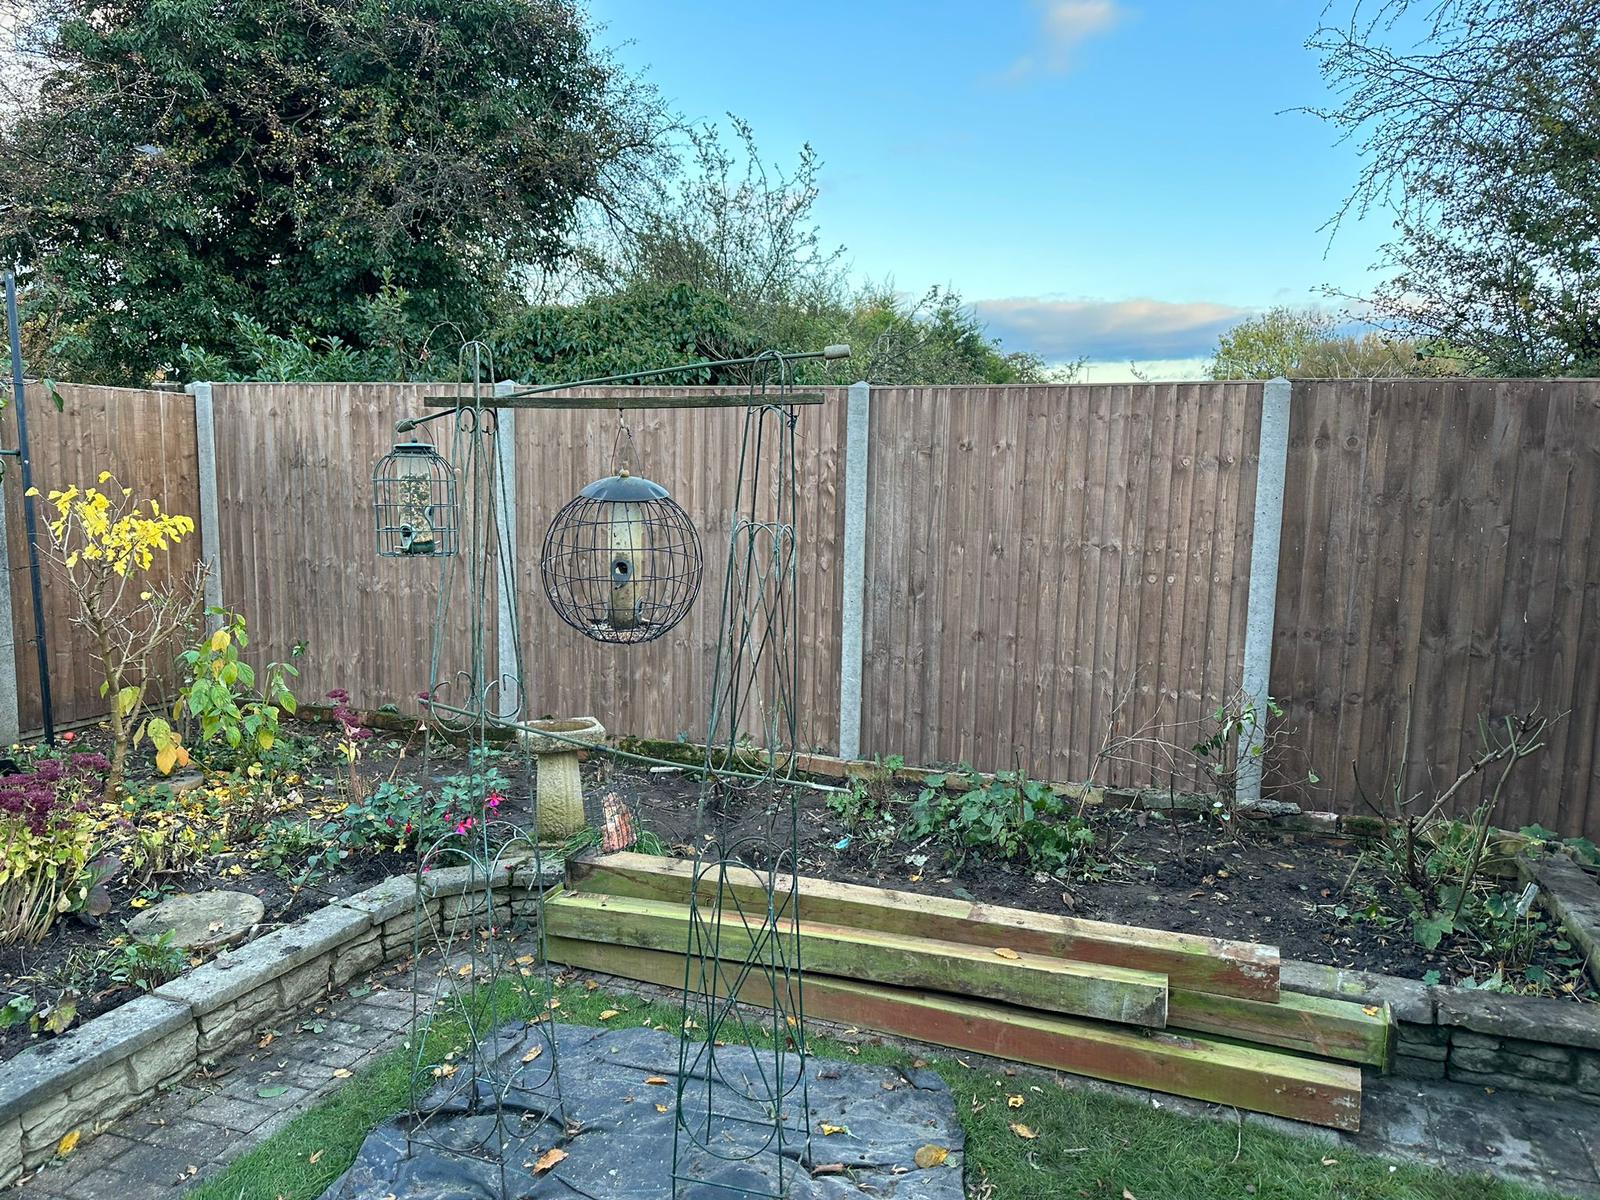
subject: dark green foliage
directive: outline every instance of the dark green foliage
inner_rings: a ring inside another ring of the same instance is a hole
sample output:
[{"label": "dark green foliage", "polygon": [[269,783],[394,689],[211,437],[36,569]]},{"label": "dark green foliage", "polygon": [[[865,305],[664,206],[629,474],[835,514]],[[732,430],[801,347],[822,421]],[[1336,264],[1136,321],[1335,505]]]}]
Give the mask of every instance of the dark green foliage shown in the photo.
[{"label": "dark green foliage", "polygon": [[39,365],[80,380],[135,381],[175,367],[186,344],[224,355],[284,337],[327,353],[382,345],[397,358],[396,317],[416,344],[442,322],[480,332],[512,294],[520,271],[563,259],[581,202],[616,203],[629,173],[654,151],[657,114],[646,96],[589,46],[585,18],[571,0],[252,0],[65,3],[36,13],[27,35],[46,64],[38,94],[0,138],[7,202],[0,219],[0,252],[26,268],[30,342]]},{"label": "dark green foliage", "polygon": [[1022,856],[1037,869],[1061,873],[1095,873],[1099,869],[1093,857],[1095,833],[1080,816],[1068,813],[1069,804],[1047,785],[1020,772],[1001,772],[987,779],[968,766],[948,775],[928,776],[918,799],[911,804],[905,832],[909,838],[932,837],[944,844],[952,855],[961,859],[973,852],[1010,860]]}]

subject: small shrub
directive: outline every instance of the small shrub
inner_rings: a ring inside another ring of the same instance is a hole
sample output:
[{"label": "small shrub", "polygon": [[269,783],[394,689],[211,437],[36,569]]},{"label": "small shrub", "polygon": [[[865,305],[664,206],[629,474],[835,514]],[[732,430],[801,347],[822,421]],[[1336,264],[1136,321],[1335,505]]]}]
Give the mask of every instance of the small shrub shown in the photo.
[{"label": "small shrub", "polygon": [[[975,851],[1009,860],[1023,856],[1038,869],[1061,874],[1098,872],[1092,853],[1095,842],[1094,832],[1081,817],[1067,812],[1067,802],[1047,786],[1019,771],[999,773],[987,780],[967,765],[957,772],[926,777],[925,786],[909,809],[907,833],[913,838],[932,837],[958,858]],[[956,791],[948,787],[953,777],[959,783]]]},{"label": "small shrub", "polygon": [[894,774],[905,765],[903,757],[894,755],[876,761],[872,770],[849,780],[848,790],[829,794],[826,804],[840,819],[846,831],[854,833],[877,825],[885,819],[894,800]]},{"label": "small shrub", "polygon": [[107,803],[115,803],[130,749],[148,735],[164,771],[187,762],[188,754],[173,731],[138,721],[158,657],[194,626],[203,605],[205,566],[163,585],[152,570],[157,558],[196,529],[192,518],[162,512],[159,503],[135,498],[131,489],[119,487],[109,472],[100,472],[97,486],[49,492],[48,503],[55,513],[47,522],[52,560],[57,576],[75,603],[72,622],[84,630],[101,675],[100,694],[110,707],[107,723],[113,747],[102,793]]},{"label": "small shrub", "polygon": [[69,759],[40,759],[33,771],[0,777],[0,945],[40,941],[60,916],[82,906],[94,881],[89,867],[98,843],[97,821],[88,798],[102,788],[110,766],[105,758],[96,754],[78,754]]},{"label": "small shrub", "polygon": [[118,852],[126,871],[129,885],[139,889],[160,876],[182,876],[198,868],[207,858],[221,853],[228,848],[230,817],[221,799],[200,786],[175,794],[167,787],[159,785],[126,793],[118,806]]},{"label": "small shrub", "polygon": [[[239,655],[250,644],[247,623],[241,614],[213,608],[210,612],[222,619],[222,626],[179,656],[178,661],[187,674],[173,709],[173,720],[198,726],[200,744],[215,747],[225,745],[234,765],[242,766],[257,763],[273,749],[279,737],[279,710],[294,715],[298,704],[288,682],[299,673],[290,663],[268,663],[262,688],[257,692],[255,669]],[[159,732],[155,718],[151,723],[153,737]]]}]

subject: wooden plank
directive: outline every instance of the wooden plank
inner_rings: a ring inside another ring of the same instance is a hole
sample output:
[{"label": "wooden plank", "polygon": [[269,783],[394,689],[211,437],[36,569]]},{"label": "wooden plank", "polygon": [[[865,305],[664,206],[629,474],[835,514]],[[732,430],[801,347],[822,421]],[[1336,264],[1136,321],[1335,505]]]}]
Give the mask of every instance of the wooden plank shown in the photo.
[{"label": "wooden plank", "polygon": [[828,396],[820,392],[774,392],[753,396],[748,393],[731,395],[682,395],[651,393],[623,394],[619,390],[597,394],[582,393],[574,394],[554,393],[530,395],[483,396],[475,406],[470,396],[429,395],[422,398],[423,407],[435,409],[453,409],[462,404],[491,409],[583,410],[731,408],[824,404]]},{"label": "wooden plank", "polygon": [[[1278,1000],[1279,955],[1276,948],[1025,911],[946,898],[799,878],[801,917],[806,920],[990,947],[1003,946],[1019,951],[1167,975],[1173,988],[1270,1001]],[[568,862],[569,886],[590,892],[682,903],[687,899],[694,866],[686,861],[626,853]],[[762,890],[755,874],[729,870],[729,886],[741,903],[753,902]],[[779,877],[780,891],[788,891],[787,877]]]},{"label": "wooden plank", "polygon": [[1198,1032],[1387,1069],[1392,1051],[1393,1020],[1388,1005],[1372,1006],[1283,991],[1275,1003],[1173,990],[1169,999],[1168,1028]]},{"label": "wooden plank", "polygon": [[[808,971],[871,982],[976,995],[1035,1009],[1159,1029],[1166,1024],[1167,982],[1163,975],[1114,967],[1081,964],[1015,950],[1001,958],[993,948],[823,924],[808,919],[796,925],[785,911],[768,925],[764,907],[752,915],[727,904],[716,929],[717,955],[737,963],[752,954],[779,954],[793,962],[789,944],[798,936],[798,957]],[[544,910],[545,929],[553,936],[677,952],[689,944],[692,917],[687,905],[603,895],[569,893],[547,900]]]},{"label": "wooden plank", "polygon": [[[1048,1016],[996,1004],[931,995],[809,974],[805,980],[804,1003],[807,1017],[913,1038],[929,1043],[1351,1131],[1359,1129],[1361,1076],[1356,1067],[1163,1031],[1133,1031],[1078,1018]],[[682,987],[686,976],[683,955],[550,937],[547,951],[552,961],[667,987]],[[764,979],[747,980],[739,999],[757,1005],[771,996]],[[720,973],[716,981],[721,996],[732,989],[731,979]]]}]

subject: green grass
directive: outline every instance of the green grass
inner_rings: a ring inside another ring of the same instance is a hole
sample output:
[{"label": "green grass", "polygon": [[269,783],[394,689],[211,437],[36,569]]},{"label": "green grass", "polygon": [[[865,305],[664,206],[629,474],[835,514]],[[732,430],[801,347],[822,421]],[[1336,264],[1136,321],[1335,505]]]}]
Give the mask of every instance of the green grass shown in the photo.
[{"label": "green grass", "polygon": [[[1473,1176],[1403,1165],[1254,1126],[1185,1118],[1152,1106],[1060,1086],[1046,1073],[1020,1068],[1013,1077],[964,1066],[956,1057],[930,1057],[924,1061],[949,1083],[967,1137],[968,1195],[986,1200],[1079,1200],[1199,1200],[1252,1196],[1262,1200],[1533,1200],[1553,1193]],[[407,1103],[410,1053],[402,1048],[356,1076],[319,1107],[310,1111],[188,1195],[191,1200],[314,1200],[349,1166],[368,1131]],[[603,1010],[620,1010],[607,1026],[677,1026],[678,1008],[625,995],[570,986],[557,989],[560,1021],[596,1025]],[[812,1044],[817,1057],[906,1066],[909,1056],[893,1047],[816,1038]],[[464,1037],[460,1018],[441,1015],[429,1033],[430,1062]],[[1029,1141],[1013,1132],[1013,1123],[1024,1124],[1038,1135]],[[818,1137],[813,1152],[827,1162],[825,1139]],[[1009,1107],[1008,1096],[1023,1096],[1021,1108]]]}]

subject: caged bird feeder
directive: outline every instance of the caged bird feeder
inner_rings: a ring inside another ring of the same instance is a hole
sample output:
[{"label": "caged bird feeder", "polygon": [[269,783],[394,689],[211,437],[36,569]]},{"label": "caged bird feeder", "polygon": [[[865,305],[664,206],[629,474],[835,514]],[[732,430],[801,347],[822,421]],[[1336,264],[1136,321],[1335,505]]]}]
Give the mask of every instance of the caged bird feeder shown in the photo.
[{"label": "caged bird feeder", "polygon": [[455,472],[429,442],[399,442],[376,464],[373,475],[374,508],[378,556],[389,557],[447,557],[457,552],[459,521]]},{"label": "caged bird feeder", "polygon": [[698,595],[703,571],[702,547],[692,521],[663,486],[624,470],[590,484],[557,513],[546,535],[540,564],[545,593],[564,622],[593,640],[611,643],[640,643],[658,638],[683,620]]}]

